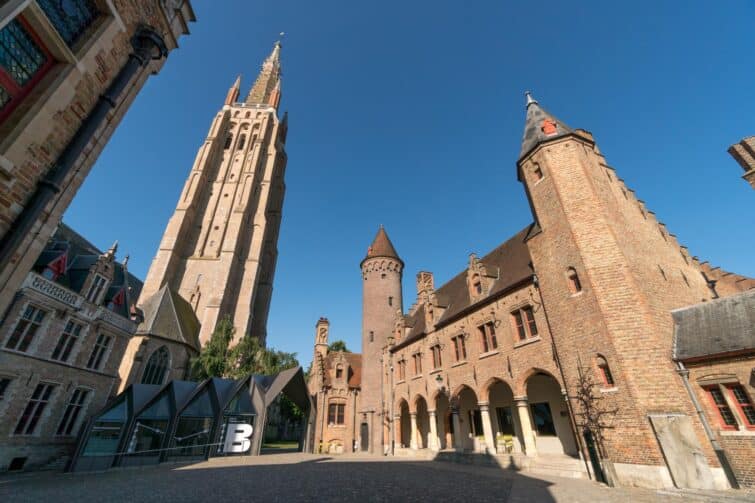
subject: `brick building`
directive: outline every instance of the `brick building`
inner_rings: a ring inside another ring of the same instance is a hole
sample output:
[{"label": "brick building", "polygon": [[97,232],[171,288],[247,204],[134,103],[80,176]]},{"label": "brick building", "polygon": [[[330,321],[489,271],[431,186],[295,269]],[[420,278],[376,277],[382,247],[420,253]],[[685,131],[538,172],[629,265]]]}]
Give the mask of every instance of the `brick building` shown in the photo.
[{"label": "brick building", "polygon": [[738,143],[731,146],[728,150],[729,154],[738,162],[745,172],[743,178],[755,189],[755,136],[751,136],[744,139]]},{"label": "brick building", "polygon": [[127,269],[127,260],[116,262],[117,245],[103,253],[65,224],[61,224],[26,277],[0,322],[0,418],[0,470],[38,468],[63,468],[74,446],[77,435],[88,414],[101,408],[118,390],[118,372],[120,361],[141,317],[134,304],[142,285]]},{"label": "brick building", "polygon": [[[430,271],[417,274],[417,299],[404,314],[400,295],[403,264],[382,228],[362,264],[364,298],[360,394],[356,402],[358,445],[372,452],[434,451],[493,455],[499,464],[582,477],[590,476],[616,484],[656,487],[723,488],[731,484],[672,359],[673,310],[752,289],[754,280],[716,268],[691,256],[609,165],[589,132],[568,127],[528,95],[525,131],[516,167],[532,210],[533,222],[483,257],[471,255],[466,269],[438,288]],[[318,414],[325,414],[325,396],[318,390]]]},{"label": "brick building", "polygon": [[159,71],[171,51],[178,47],[179,36],[188,33],[188,23],[195,20],[190,2],[183,0],[140,0],[129,2],[98,0],[73,0],[62,2],[47,0],[10,0],[0,3],[0,48],[4,55],[0,62],[0,313],[7,308],[105,145],[149,76]]}]

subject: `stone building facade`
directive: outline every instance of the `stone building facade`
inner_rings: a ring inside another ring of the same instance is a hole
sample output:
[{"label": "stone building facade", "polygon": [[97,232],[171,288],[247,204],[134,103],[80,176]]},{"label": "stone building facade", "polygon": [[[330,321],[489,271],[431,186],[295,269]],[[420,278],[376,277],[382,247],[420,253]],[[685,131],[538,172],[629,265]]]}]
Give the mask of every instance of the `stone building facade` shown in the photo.
[{"label": "stone building facade", "polygon": [[729,154],[738,162],[745,172],[743,178],[755,189],[755,136],[751,136],[745,138],[738,143],[731,146],[728,150]]},{"label": "stone building facade", "polygon": [[265,343],[267,318],[272,292],[272,285],[277,257],[277,244],[285,188],[284,181],[286,162],[285,144],[287,128],[287,117],[278,118],[281,89],[280,43],[278,42],[262,66],[261,72],[244,101],[239,100],[240,78],[231,87],[222,108],[213,119],[207,136],[200,147],[174,212],[168,223],[148,273],[140,301],[141,306],[165,287],[188,304],[198,320],[200,344],[208,341],[218,321],[226,315],[232,318],[238,337],[250,335]]},{"label": "stone building facade", "polygon": [[466,269],[438,288],[430,271],[417,274],[417,298],[406,313],[388,310],[396,289],[385,289],[388,282],[400,284],[403,263],[394,250],[381,254],[375,280],[365,275],[365,264],[372,264],[371,250],[363,263],[364,295],[363,348],[369,347],[371,325],[379,328],[373,337],[384,349],[381,357],[363,355],[361,390],[381,389],[379,406],[359,404],[358,412],[372,410],[391,433],[376,452],[432,451],[493,455],[501,465],[601,479],[614,484],[654,487],[723,488],[735,483],[723,467],[672,358],[673,310],[753,289],[755,280],[721,270],[692,256],[609,166],[589,132],[568,127],[528,95],[525,131],[516,169],[532,210],[533,223],[484,256],[471,255]]},{"label": "stone building facade", "polygon": [[103,407],[108,399],[117,393],[119,381],[118,370],[121,359],[141,317],[134,303],[142,283],[127,271],[127,260],[116,262],[117,245],[105,252],[99,250],[65,224],[61,224],[26,277],[0,322],[0,418],[0,471],[11,469],[63,468],[74,447],[77,435],[87,416]]},{"label": "stone building facade", "polygon": [[7,308],[102,150],[150,74],[158,72],[182,35],[188,33],[188,23],[195,20],[191,2],[184,0],[140,0],[131,2],[104,0],[74,0],[63,2],[48,0],[10,0],[0,3],[0,44],[9,56],[0,63],[0,313]]}]

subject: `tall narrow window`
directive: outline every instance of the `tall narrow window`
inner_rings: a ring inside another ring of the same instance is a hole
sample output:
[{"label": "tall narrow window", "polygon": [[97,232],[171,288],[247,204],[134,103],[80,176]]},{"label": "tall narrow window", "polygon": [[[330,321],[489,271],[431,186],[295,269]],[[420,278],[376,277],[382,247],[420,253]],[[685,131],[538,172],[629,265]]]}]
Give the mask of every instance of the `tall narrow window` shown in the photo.
[{"label": "tall narrow window", "polygon": [[466,354],[466,350],[464,338],[463,334],[459,334],[461,335],[456,336],[451,339],[453,343],[454,347],[455,358],[457,362],[466,360],[467,355]]},{"label": "tall narrow window", "polygon": [[159,385],[163,384],[169,365],[170,355],[168,349],[164,346],[162,346],[154,351],[150,357],[145,368],[141,383],[144,384],[155,384]]},{"label": "tall narrow window", "polygon": [[491,321],[477,327],[480,335],[482,348],[484,353],[497,349],[497,341],[495,331],[495,324]]},{"label": "tall narrow window", "polygon": [[17,17],[0,30],[0,122],[9,116],[12,111],[30,92],[52,66],[54,62],[50,54],[33,31],[30,25],[21,17]]},{"label": "tall narrow window", "polygon": [[41,416],[49,401],[55,385],[48,383],[39,383],[36,387],[14,430],[14,435],[29,435],[33,434]]},{"label": "tall narrow window", "polygon": [[431,350],[433,358],[433,368],[436,369],[441,368],[442,364],[441,346],[437,344],[433,346],[432,345]]},{"label": "tall narrow window", "polygon": [[100,295],[104,289],[107,281],[106,278],[99,274],[95,274],[95,276],[91,284],[87,293],[86,297],[88,301],[94,303],[98,302]]},{"label": "tall narrow window", "polygon": [[569,284],[569,288],[572,294],[578,293],[582,290],[582,286],[580,280],[576,271],[572,266],[567,269],[567,276]]},{"label": "tall narrow window", "polygon": [[533,170],[535,181],[539,181],[543,179],[544,176],[541,167],[536,163],[534,168]]},{"label": "tall narrow window", "polygon": [[111,337],[104,334],[99,334],[87,364],[87,368],[95,370],[99,370],[103,361],[106,352],[111,342]]},{"label": "tall narrow window", "polygon": [[30,345],[46,314],[46,312],[29,304],[26,308],[21,318],[14,329],[6,344],[7,348],[25,352]]},{"label": "tall narrow window", "polygon": [[406,376],[406,363],[404,359],[398,361],[398,380],[401,381],[405,380]]},{"label": "tall narrow window", "polygon": [[597,365],[601,380],[605,386],[610,387],[615,386],[615,382],[613,377],[609,366],[606,359],[602,356],[597,356]]},{"label": "tall narrow window", "polygon": [[343,376],[343,367],[340,365],[339,364],[336,368],[336,379],[341,379]]},{"label": "tall narrow window", "polygon": [[5,394],[9,385],[12,379],[3,377],[1,378],[0,379],[0,402],[2,402],[5,398]]},{"label": "tall narrow window", "polygon": [[393,298],[394,297],[390,296],[388,298],[388,305],[391,306],[393,305]]},{"label": "tall narrow window", "polygon": [[472,287],[474,295],[481,295],[482,293],[482,283],[479,275],[475,274],[473,277],[472,283]]},{"label": "tall narrow window", "polygon": [[711,402],[718,412],[720,426],[724,429],[732,430],[737,428],[737,421],[718,385],[712,385],[704,388],[707,392],[711,400]]},{"label": "tall narrow window", "polygon": [[69,402],[58,426],[56,434],[61,435],[68,436],[74,433],[74,428],[75,426],[89,392],[88,390],[81,388],[76,388]]},{"label": "tall narrow window", "polygon": [[526,306],[513,312],[512,313],[513,322],[519,341],[524,340],[530,337],[534,337],[538,335],[538,331],[535,320],[533,310],[531,306]]},{"label": "tall narrow window", "polygon": [[83,326],[72,321],[68,321],[65,328],[60,337],[52,353],[51,358],[62,362],[66,362],[70,356],[71,352],[79,337],[82,327]]},{"label": "tall narrow window", "polygon": [[243,150],[243,149],[245,145],[246,135],[242,134],[243,135],[240,135],[237,147],[237,150]]},{"label": "tall narrow window", "polygon": [[224,150],[228,150],[231,147],[233,139],[233,135],[230,133],[228,133],[225,140],[224,146]]},{"label": "tall narrow window", "polygon": [[422,372],[422,364],[421,355],[420,353],[416,353],[412,355],[413,361],[413,365],[414,375],[416,376],[421,374]]},{"label": "tall narrow window", "polygon": [[328,418],[328,423],[330,424],[341,425],[345,424],[345,403],[329,403]]},{"label": "tall narrow window", "polygon": [[38,0],[37,2],[44,12],[56,30],[67,44],[70,47],[74,46],[91,25],[98,16],[98,11],[93,0]]},{"label": "tall narrow window", "polygon": [[740,384],[731,384],[726,386],[731,394],[733,401],[737,406],[743,419],[745,424],[748,429],[755,429],[755,408],[745,388]]}]

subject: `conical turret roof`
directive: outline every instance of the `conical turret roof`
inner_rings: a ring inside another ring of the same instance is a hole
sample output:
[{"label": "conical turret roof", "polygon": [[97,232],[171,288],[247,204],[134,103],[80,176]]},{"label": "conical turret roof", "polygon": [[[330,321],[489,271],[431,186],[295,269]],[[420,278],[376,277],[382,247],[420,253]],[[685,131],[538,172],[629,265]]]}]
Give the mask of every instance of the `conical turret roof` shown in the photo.
[{"label": "conical turret roof", "polygon": [[570,134],[574,132],[571,128],[541,107],[537,101],[533,98],[529,92],[526,92],[527,101],[526,108],[526,119],[523,139],[519,158],[522,158],[543,141],[555,139]]},{"label": "conical turret roof", "polygon": [[400,259],[383,226],[381,225],[376,236],[368,249],[365,259],[376,257],[387,257]]}]

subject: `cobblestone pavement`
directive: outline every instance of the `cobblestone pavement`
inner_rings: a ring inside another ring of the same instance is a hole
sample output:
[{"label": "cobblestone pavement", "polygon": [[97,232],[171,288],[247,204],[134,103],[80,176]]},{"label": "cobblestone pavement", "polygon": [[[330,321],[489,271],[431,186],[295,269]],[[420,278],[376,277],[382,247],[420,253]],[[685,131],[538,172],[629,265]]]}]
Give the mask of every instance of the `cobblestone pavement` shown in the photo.
[{"label": "cobblestone pavement", "polygon": [[342,502],[469,501],[476,502],[627,502],[638,503],[662,501],[678,502],[697,501],[712,502],[755,501],[754,497],[732,491],[705,495],[667,491],[657,491],[629,488],[608,488],[589,481],[529,475],[519,472],[441,462],[348,456],[333,457],[298,453],[268,455],[250,458],[219,458],[191,465],[162,465],[150,468],[122,469],[90,474],[29,474],[0,478],[0,502],[42,501],[49,503],[85,501],[120,502],[154,501],[189,502],[198,501],[217,502],[288,502],[299,501]]}]

